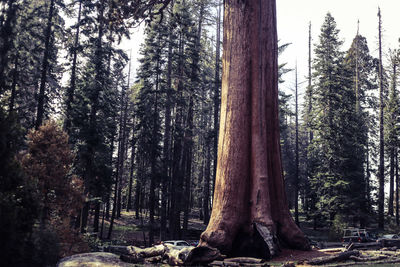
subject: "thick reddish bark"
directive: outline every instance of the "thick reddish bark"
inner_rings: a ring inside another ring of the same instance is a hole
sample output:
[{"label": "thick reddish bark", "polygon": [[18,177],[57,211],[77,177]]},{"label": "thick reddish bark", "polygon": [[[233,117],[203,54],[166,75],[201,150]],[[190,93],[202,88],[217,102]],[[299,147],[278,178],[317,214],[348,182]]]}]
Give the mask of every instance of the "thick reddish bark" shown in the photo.
[{"label": "thick reddish bark", "polygon": [[[229,0],[225,2],[222,92],[222,97],[218,152],[217,173],[212,213],[208,227],[202,235],[200,244],[218,248],[221,252],[229,255],[246,254],[246,250],[264,257],[272,256],[276,251],[270,246],[264,247],[266,251],[260,251],[259,235],[262,231],[256,229],[268,229],[270,233],[269,239],[276,237],[282,245],[300,249],[309,249],[309,244],[304,235],[294,222],[288,210],[284,187],[280,152],[278,110],[278,81],[276,17],[275,0],[244,1]],[[261,234],[265,243],[267,237]],[[237,244],[244,247],[238,249]]]}]

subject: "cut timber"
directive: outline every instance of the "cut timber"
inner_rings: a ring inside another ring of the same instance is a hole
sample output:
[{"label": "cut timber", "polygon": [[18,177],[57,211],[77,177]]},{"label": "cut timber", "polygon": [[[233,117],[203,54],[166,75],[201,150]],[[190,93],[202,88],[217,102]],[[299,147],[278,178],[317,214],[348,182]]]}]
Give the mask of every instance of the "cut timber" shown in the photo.
[{"label": "cut timber", "polygon": [[334,262],[343,261],[350,258],[350,256],[359,256],[359,251],[345,251],[347,252],[343,252],[336,255],[323,257],[317,258],[307,262],[309,263],[307,264],[314,265],[321,265]]},{"label": "cut timber", "polygon": [[400,247],[400,239],[381,239],[379,243],[383,246],[381,247]]}]

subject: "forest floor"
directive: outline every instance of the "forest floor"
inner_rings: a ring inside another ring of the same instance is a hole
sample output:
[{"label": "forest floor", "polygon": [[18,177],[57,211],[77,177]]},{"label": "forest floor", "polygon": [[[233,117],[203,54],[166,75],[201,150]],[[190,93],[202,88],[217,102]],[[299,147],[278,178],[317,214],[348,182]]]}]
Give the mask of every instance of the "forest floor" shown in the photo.
[{"label": "forest floor", "polygon": [[[148,218],[147,214],[142,214],[138,220],[135,216],[135,212],[127,212],[123,211],[120,218],[115,219],[110,243],[114,245],[132,245],[140,247],[144,247],[149,246],[148,241]],[[188,225],[188,233],[189,237],[188,240],[198,240],[201,233],[205,230],[206,226],[194,213],[189,220]],[[107,236],[109,225],[109,221],[105,219],[104,228],[104,232],[103,236]],[[156,234],[154,238],[157,244],[160,240],[160,236]],[[156,225],[155,228],[159,230],[159,225]]]},{"label": "forest floor", "polygon": [[[141,247],[145,247],[149,246],[148,241],[148,229],[146,225],[148,224],[146,213],[137,220],[134,212],[122,212],[121,217],[115,220],[112,235],[112,240],[103,240],[107,243],[113,245],[131,245]],[[287,263],[293,263],[297,266],[312,266],[305,263],[308,261],[318,257],[329,256],[335,253],[335,251],[314,248],[312,251],[302,251],[286,249],[282,249],[281,253],[270,261],[267,263],[271,266],[281,266]],[[311,226],[306,223],[302,225],[302,227],[304,232],[314,240],[318,242],[338,247],[339,243],[331,243],[327,242],[327,229],[323,229],[313,230]],[[190,236],[188,241],[193,240],[198,240],[201,232],[205,230],[206,226],[198,217],[196,212],[194,212],[189,221]],[[103,236],[107,235],[109,226],[109,222],[106,220],[104,224]],[[155,243],[159,243],[159,235],[155,235]],[[400,266],[398,265],[390,264],[382,265],[375,265],[378,266]],[[336,264],[325,266],[341,266]],[[352,265],[355,266],[366,266],[361,264],[359,265]],[[159,225],[155,227],[159,229]]]}]

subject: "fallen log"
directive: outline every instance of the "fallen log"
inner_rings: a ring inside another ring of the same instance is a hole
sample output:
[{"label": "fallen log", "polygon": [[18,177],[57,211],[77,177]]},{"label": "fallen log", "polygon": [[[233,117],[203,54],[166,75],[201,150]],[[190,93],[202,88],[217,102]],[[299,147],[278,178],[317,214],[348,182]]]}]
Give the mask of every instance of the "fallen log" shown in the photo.
[{"label": "fallen log", "polygon": [[351,256],[357,256],[359,255],[359,251],[353,251],[355,250],[351,251],[347,251],[340,253],[339,254],[330,256],[322,257],[317,258],[307,262],[309,263],[307,264],[314,265],[320,265],[329,263],[334,262],[343,261],[347,259]]},{"label": "fallen log", "polygon": [[400,256],[400,250],[399,252],[395,251],[381,250],[368,250],[370,251],[365,251],[365,253],[370,254],[377,255],[381,255],[396,256]]},{"label": "fallen log", "polygon": [[[387,264],[400,263],[400,259],[390,259],[388,260],[375,261],[369,262],[362,262],[363,266],[372,265]],[[344,263],[339,265],[335,265],[335,267],[345,267],[349,266],[360,265],[360,263],[358,262],[353,262],[349,263]]]},{"label": "fallen log", "polygon": [[235,258],[229,258],[224,260],[224,262],[235,262],[241,264],[259,264],[264,262],[264,260],[263,259],[248,257],[237,257]]},{"label": "fallen log", "polygon": [[328,248],[326,249],[320,249],[317,251],[331,253],[339,252],[343,252],[344,250],[344,248]]},{"label": "fallen log", "polygon": [[241,266],[262,267],[266,267],[270,266],[265,262],[259,263],[252,263],[238,262],[223,260],[225,261],[217,261],[217,260],[207,264],[210,266],[218,266],[235,267]]},{"label": "fallen log", "polygon": [[163,257],[161,256],[153,256],[155,257],[150,257],[145,259],[144,262],[147,263],[161,263],[163,259]]},{"label": "fallen log", "polygon": [[380,255],[382,256],[370,257],[364,257],[350,256],[349,259],[359,262],[364,262],[373,261],[382,260],[388,258],[388,256],[384,255]]},{"label": "fallen log", "polygon": [[381,239],[379,242],[382,246],[383,247],[400,247],[400,239]]},{"label": "fallen log", "polygon": [[210,264],[209,262],[209,266],[224,266],[224,261],[214,260],[216,261],[212,261]]},{"label": "fallen log", "polygon": [[151,257],[163,255],[166,249],[167,248],[163,245],[157,245],[149,248],[141,249],[136,250],[139,256],[142,257],[146,258]]}]

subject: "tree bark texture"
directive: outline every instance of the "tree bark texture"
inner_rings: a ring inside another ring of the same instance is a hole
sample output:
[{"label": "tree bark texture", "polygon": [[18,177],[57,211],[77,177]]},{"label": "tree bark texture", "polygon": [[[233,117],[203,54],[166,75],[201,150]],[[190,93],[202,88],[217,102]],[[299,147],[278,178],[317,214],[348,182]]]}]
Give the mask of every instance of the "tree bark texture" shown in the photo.
[{"label": "tree bark texture", "polygon": [[[224,26],[222,96],[218,152],[217,173],[212,213],[207,229],[201,236],[200,245],[218,248],[223,254],[234,256],[244,256],[248,250],[254,256],[269,257],[275,253],[268,244],[269,251],[261,251],[256,241],[257,231],[263,238],[264,244],[268,243],[268,238],[278,240],[287,246],[299,249],[309,249],[310,245],[304,235],[294,222],[288,210],[284,186],[280,151],[278,109],[278,74],[277,51],[276,12],[276,0],[241,1],[225,0]],[[236,242],[249,245],[242,249],[237,249]],[[270,237],[265,236],[269,233]]]}]

